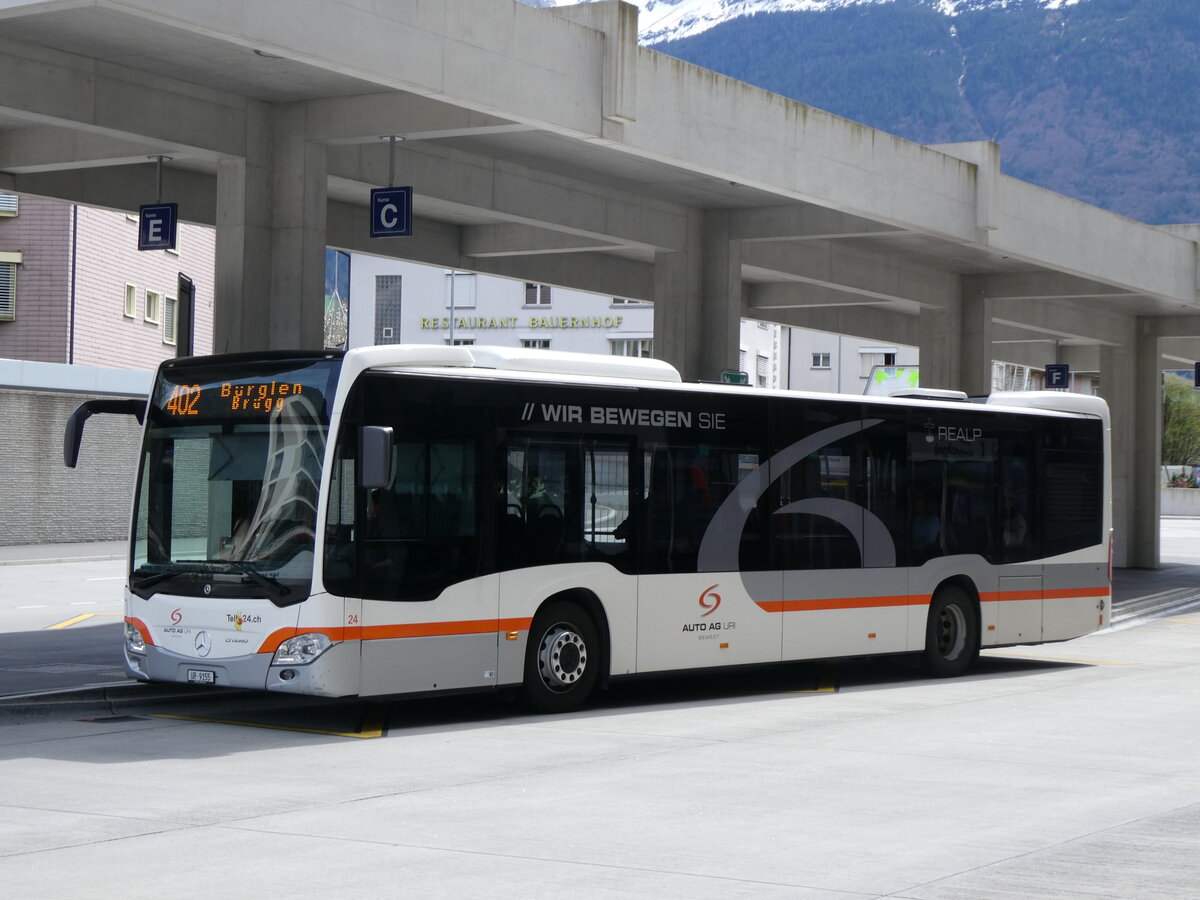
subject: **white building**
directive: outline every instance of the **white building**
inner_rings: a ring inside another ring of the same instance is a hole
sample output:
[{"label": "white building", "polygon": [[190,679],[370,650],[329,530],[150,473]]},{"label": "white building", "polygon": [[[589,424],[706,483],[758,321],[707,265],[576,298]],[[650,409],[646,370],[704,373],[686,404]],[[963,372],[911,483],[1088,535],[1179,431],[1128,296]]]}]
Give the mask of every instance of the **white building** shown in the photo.
[{"label": "white building", "polygon": [[351,256],[350,279],[349,345],[355,347],[394,343],[421,343],[488,344],[634,356],[651,356],[653,345],[653,304],[525,283],[500,277],[462,272],[357,253]]},{"label": "white building", "polygon": [[[516,281],[502,277],[451,270],[353,252],[349,268],[349,347],[394,343],[474,343],[635,356],[653,356],[653,304]],[[771,323],[743,320],[739,340],[739,367],[750,385],[863,394],[874,365],[916,365],[917,348],[905,346],[883,347],[860,339],[785,327]]]}]

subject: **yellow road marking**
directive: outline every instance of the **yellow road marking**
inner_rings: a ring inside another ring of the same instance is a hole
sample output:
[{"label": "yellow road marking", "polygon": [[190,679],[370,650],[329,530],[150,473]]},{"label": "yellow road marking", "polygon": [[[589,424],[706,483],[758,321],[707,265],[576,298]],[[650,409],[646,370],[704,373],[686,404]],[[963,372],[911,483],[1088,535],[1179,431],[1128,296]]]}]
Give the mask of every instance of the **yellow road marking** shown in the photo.
[{"label": "yellow road marking", "polygon": [[1176,624],[1186,625],[1191,626],[1200,627],[1200,621],[1193,621],[1177,619],[1169,619],[1165,621],[1167,621]]},{"label": "yellow road marking", "polygon": [[787,693],[807,694],[812,693],[834,693],[838,692],[838,687],[832,678],[822,678],[819,682],[817,688],[809,690],[798,690],[788,691]]},{"label": "yellow road marking", "polygon": [[46,630],[60,629],[68,627],[94,617],[97,614],[91,613],[83,614],[53,625],[47,626]]},{"label": "yellow road marking", "polygon": [[382,704],[371,704],[364,716],[363,725],[359,731],[347,732],[291,726],[276,725],[235,720],[167,714],[148,714],[148,717],[215,724],[222,724],[303,733],[362,739],[378,738],[384,736],[386,717]]}]

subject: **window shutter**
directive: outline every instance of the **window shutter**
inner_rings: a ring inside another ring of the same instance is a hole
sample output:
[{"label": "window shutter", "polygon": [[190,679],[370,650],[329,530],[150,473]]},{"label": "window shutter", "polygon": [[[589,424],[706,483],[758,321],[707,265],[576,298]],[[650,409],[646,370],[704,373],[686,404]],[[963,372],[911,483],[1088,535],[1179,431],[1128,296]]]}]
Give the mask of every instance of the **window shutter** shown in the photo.
[{"label": "window shutter", "polygon": [[16,263],[0,262],[0,321],[14,321],[16,316]]}]

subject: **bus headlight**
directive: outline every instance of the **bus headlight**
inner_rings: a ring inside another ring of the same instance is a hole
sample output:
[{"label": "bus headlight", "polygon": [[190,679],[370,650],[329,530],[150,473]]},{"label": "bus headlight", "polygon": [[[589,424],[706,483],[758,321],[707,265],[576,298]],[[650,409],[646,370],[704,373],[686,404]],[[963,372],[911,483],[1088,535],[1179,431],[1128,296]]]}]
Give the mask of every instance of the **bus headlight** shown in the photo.
[{"label": "bus headlight", "polygon": [[143,654],[146,652],[146,644],[139,630],[133,625],[129,623],[125,623],[125,634],[126,648],[130,653]]},{"label": "bus headlight", "polygon": [[328,636],[320,633],[308,633],[293,637],[284,641],[275,652],[272,665],[305,665],[311,663],[332,646],[332,642]]}]

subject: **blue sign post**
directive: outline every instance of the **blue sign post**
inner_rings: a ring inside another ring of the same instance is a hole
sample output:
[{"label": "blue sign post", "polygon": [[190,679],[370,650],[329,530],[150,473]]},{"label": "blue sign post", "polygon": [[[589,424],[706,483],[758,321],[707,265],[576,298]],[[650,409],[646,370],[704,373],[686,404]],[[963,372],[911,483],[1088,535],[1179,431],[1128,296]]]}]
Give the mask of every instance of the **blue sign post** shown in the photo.
[{"label": "blue sign post", "polygon": [[139,229],[138,250],[170,250],[176,247],[178,219],[178,208],[176,203],[161,203],[150,205],[142,205],[139,209]]},{"label": "blue sign post", "polygon": [[1047,364],[1045,370],[1045,387],[1048,389],[1065,389],[1069,388],[1070,376],[1069,364]]},{"label": "blue sign post", "polygon": [[372,189],[371,194],[371,238],[405,236],[412,236],[412,200],[413,190],[411,186]]}]

